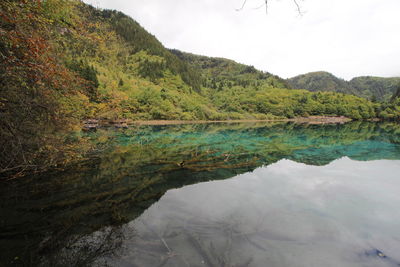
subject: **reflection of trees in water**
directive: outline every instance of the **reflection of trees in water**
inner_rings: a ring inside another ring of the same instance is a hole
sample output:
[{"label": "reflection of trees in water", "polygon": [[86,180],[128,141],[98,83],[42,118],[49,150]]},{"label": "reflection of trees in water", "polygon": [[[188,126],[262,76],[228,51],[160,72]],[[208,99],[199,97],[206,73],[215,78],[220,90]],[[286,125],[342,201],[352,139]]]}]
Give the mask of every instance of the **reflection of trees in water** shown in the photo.
[{"label": "reflection of trees in water", "polygon": [[[89,234],[105,226],[122,224],[134,219],[155,202],[169,189],[204,181],[229,178],[238,174],[250,171],[259,166],[269,164],[285,158],[317,165],[326,164],[346,153],[337,149],[332,153],[329,149],[342,146],[350,147],[357,142],[368,140],[388,144],[398,144],[400,140],[400,128],[399,124],[355,122],[342,125],[305,125],[278,123],[268,125],[262,124],[224,124],[141,127],[120,132],[110,131],[93,133],[92,139],[102,148],[101,152],[63,172],[52,173],[20,181],[14,181],[0,192],[2,202],[1,213],[8,214],[1,223],[2,229],[0,247],[7,262],[17,256],[30,258],[37,251],[36,247],[41,243],[45,254],[46,248],[61,248],[62,240],[68,241],[72,236]],[[363,152],[368,152],[369,147],[363,147]],[[322,150],[325,154],[321,158]],[[44,242],[44,238],[51,236]],[[7,245],[12,241],[12,246]]]},{"label": "reflection of trees in water", "polygon": [[[252,258],[241,258],[233,257],[233,243],[236,242],[245,235],[237,230],[234,223],[230,224],[223,222],[203,222],[198,221],[187,223],[184,227],[179,229],[174,227],[163,229],[163,233],[159,233],[145,222],[141,222],[146,231],[141,232],[141,236],[136,236],[132,240],[128,240],[129,252],[117,261],[117,266],[121,261],[136,266],[163,266],[168,264],[170,266],[192,266],[196,261],[199,265],[212,266],[247,266],[252,262]],[[224,233],[214,238],[211,236],[215,234],[215,231],[219,231],[219,234]],[[176,247],[177,242],[184,246],[184,249]],[[233,259],[237,260],[239,262],[234,264]]]},{"label": "reflection of trees in water", "polygon": [[[136,220],[136,226],[141,228],[131,240],[124,241],[125,245],[130,249],[116,258],[109,257],[108,262],[115,266],[124,263],[135,266],[197,266],[196,263],[200,266],[249,266],[255,263],[258,267],[257,263],[269,250],[268,244],[275,241],[292,243],[296,241],[284,235],[268,229],[264,222],[265,216],[260,214],[259,220],[255,220],[253,225],[248,224],[249,221],[244,218],[239,218],[233,214],[227,217],[217,220],[213,220],[209,218],[197,217],[188,219],[178,218],[183,214],[173,214],[173,223],[167,225],[158,229],[152,226],[150,222],[145,219],[140,218]],[[252,252],[250,257],[248,251]]]},{"label": "reflection of trees in water", "polygon": [[121,246],[124,239],[128,238],[125,231],[123,231],[121,227],[108,227],[89,236],[74,235],[65,239],[61,239],[59,245],[57,241],[52,242],[53,247],[47,247],[46,257],[41,258],[39,265],[42,266],[87,266],[92,266],[95,262],[97,266],[102,265],[106,266],[106,262],[103,260],[98,260],[107,257],[116,256],[118,252],[121,252]]}]

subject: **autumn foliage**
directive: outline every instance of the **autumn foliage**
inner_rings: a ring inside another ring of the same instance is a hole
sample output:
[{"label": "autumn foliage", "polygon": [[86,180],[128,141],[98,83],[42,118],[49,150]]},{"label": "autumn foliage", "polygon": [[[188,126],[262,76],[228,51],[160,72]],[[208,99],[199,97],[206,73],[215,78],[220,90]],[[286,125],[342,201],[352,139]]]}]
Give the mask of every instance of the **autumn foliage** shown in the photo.
[{"label": "autumn foliage", "polygon": [[80,119],[74,116],[73,102],[82,99],[78,89],[86,85],[83,80],[59,63],[49,42],[51,31],[52,21],[43,15],[40,1],[13,1],[5,0],[0,2],[0,125],[0,175],[9,172],[21,174],[26,170],[40,170],[57,163],[58,158],[64,158],[64,153],[60,147],[60,137],[54,133],[72,126],[75,119]]}]

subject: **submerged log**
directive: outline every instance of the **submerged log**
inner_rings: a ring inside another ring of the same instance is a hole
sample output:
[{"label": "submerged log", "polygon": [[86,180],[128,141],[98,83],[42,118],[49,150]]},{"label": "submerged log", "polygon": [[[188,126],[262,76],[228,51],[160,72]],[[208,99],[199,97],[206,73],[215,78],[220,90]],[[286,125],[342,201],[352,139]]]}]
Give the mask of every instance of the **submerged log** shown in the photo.
[{"label": "submerged log", "polygon": [[129,123],[131,122],[127,119],[119,119],[113,120],[102,118],[100,119],[88,119],[83,121],[83,126],[82,128],[84,131],[91,130],[102,127],[106,127],[125,128],[123,129],[129,128]]},{"label": "submerged log", "polygon": [[83,127],[81,128],[85,131],[87,131],[96,130],[98,128],[99,124],[99,120],[95,119],[88,119],[83,122]]}]

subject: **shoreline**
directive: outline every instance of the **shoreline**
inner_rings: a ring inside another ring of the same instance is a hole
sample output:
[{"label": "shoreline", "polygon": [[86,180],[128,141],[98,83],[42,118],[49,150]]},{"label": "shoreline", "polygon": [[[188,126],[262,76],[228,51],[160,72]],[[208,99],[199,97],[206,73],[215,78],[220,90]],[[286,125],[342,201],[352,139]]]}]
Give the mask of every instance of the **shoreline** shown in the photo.
[{"label": "shoreline", "polygon": [[267,122],[271,123],[276,122],[292,122],[296,123],[319,124],[327,124],[344,123],[352,121],[350,118],[333,117],[303,118],[284,119],[266,120],[250,120],[252,119],[244,120],[219,120],[215,121],[203,120],[187,120],[189,121],[181,120],[155,120],[137,121],[133,121],[129,124],[134,125],[169,125],[190,124],[197,124],[220,123],[252,123]]},{"label": "shoreline", "polygon": [[84,124],[83,128],[88,129],[102,127],[106,127],[127,128],[130,126],[136,126],[147,125],[151,126],[158,125],[172,125],[195,124],[200,124],[223,123],[259,123],[290,122],[304,124],[341,124],[346,123],[352,121],[352,119],[345,117],[312,116],[308,117],[301,117],[289,119],[279,119],[259,120],[255,119],[235,120],[137,120],[137,121],[125,119],[115,120],[105,120],[89,119],[83,122]]}]

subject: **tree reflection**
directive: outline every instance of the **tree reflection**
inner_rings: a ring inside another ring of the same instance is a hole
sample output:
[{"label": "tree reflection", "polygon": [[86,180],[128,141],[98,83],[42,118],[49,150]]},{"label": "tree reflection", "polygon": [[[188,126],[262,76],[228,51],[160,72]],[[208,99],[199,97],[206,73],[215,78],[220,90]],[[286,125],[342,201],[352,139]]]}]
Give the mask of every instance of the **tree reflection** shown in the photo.
[{"label": "tree reflection", "polygon": [[[290,123],[217,124],[155,126],[143,126],[121,131],[111,131],[105,130],[87,134],[91,141],[96,144],[99,150],[80,163],[72,166],[68,169],[5,184],[1,190],[1,214],[5,214],[1,220],[0,245],[2,262],[27,265],[61,265],[71,260],[83,265],[118,248],[119,240],[124,238],[119,233],[118,227],[136,218],[145,210],[159,199],[167,190],[205,181],[229,178],[253,170],[259,166],[271,164],[284,158],[315,165],[323,165],[343,156],[347,156],[359,160],[382,159],[398,159],[400,155],[400,128],[398,124],[383,123],[354,122],[342,125],[302,125]],[[106,230],[95,240],[85,239],[84,236],[113,225],[112,231]],[[85,257],[78,255],[84,253]]]}]

